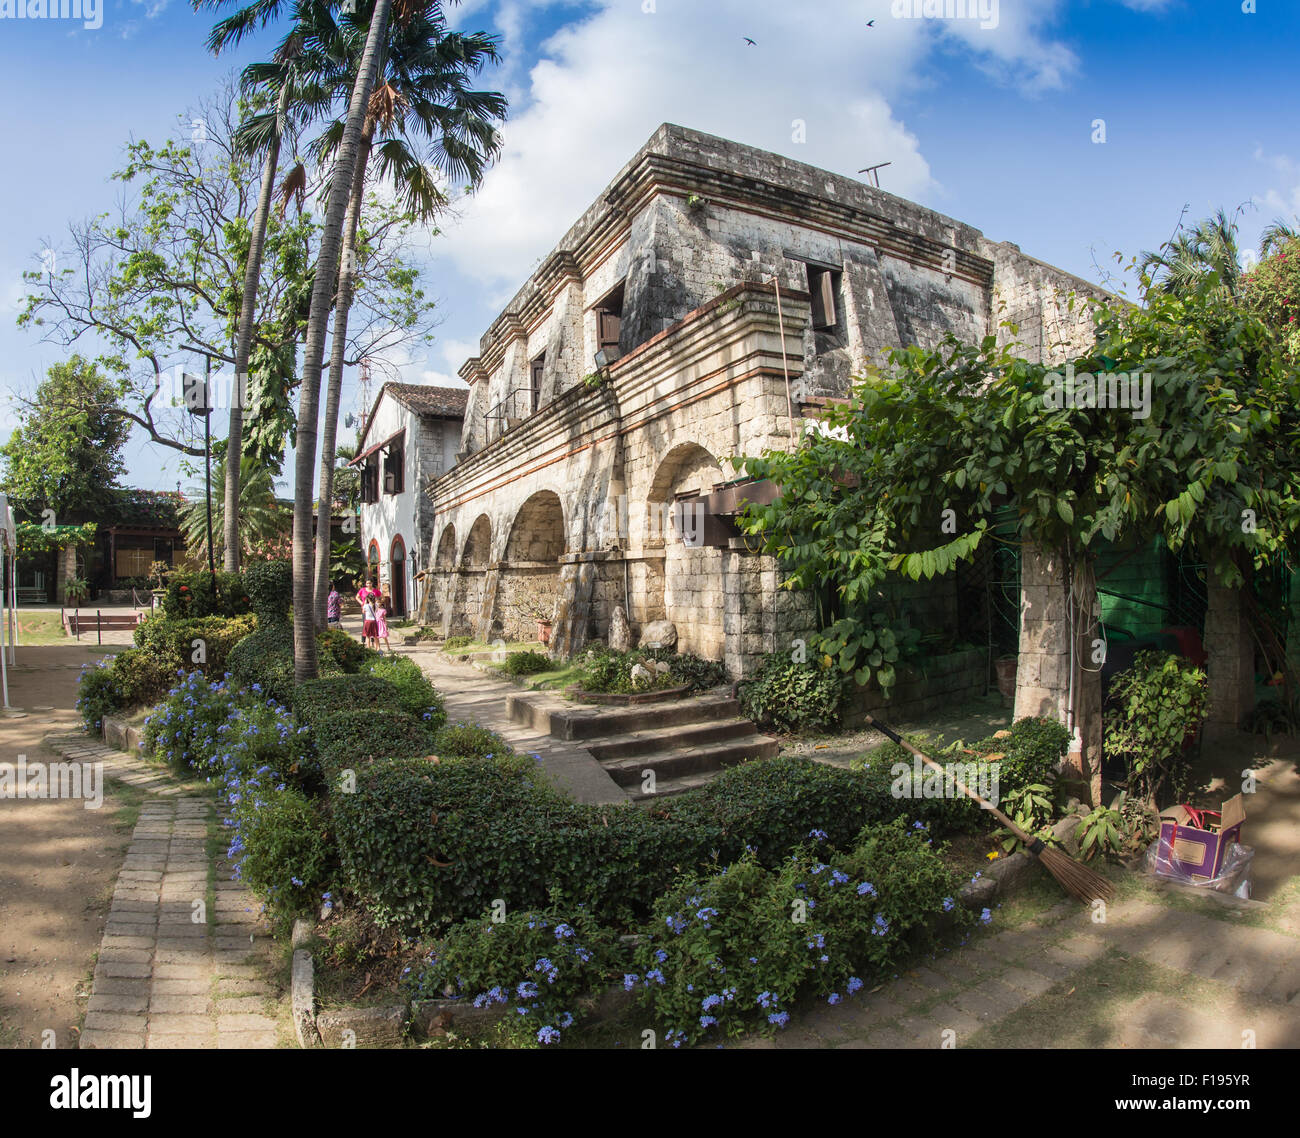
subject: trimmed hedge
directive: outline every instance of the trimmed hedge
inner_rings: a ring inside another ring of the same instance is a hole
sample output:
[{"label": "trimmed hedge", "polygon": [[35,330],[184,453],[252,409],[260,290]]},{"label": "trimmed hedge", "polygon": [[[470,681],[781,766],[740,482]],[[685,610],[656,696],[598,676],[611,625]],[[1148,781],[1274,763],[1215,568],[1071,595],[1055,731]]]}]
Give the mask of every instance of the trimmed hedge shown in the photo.
[{"label": "trimmed hedge", "polygon": [[288,621],[292,605],[292,566],[287,560],[254,562],[246,566],[243,575],[245,590],[250,600],[252,610],[264,625]]},{"label": "trimmed hedge", "polygon": [[434,733],[419,720],[403,711],[377,707],[337,711],[319,718],[312,727],[312,737],[327,780],[332,784],[339,771],[369,766],[378,761],[426,757],[434,752]]},{"label": "trimmed hedge", "polygon": [[446,723],[445,701],[415,662],[405,657],[385,657],[365,649],[369,675],[385,680],[397,689],[397,706],[436,729]]},{"label": "trimmed hedge", "polygon": [[[148,618],[136,627],[132,637],[136,647],[162,661],[173,676],[176,671],[198,669],[211,676],[225,675],[229,654],[235,644],[255,630],[255,619],[251,614],[234,617],[207,616],[189,619]],[[196,641],[201,642],[204,660],[195,660]]]},{"label": "trimmed hedge", "polygon": [[312,726],[342,711],[359,711],[370,708],[398,709],[399,691],[395,685],[377,676],[363,673],[328,676],[300,684],[293,691],[293,709],[300,722]]}]

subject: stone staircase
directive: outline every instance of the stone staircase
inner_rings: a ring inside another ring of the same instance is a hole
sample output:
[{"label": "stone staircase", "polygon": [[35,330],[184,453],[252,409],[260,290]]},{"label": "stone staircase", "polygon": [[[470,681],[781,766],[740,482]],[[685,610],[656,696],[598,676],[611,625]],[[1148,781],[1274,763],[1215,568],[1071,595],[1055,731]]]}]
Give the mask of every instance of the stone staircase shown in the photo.
[{"label": "stone staircase", "polygon": [[774,758],[780,748],[776,739],[760,734],[754,724],[740,714],[739,704],[725,687],[695,696],[626,706],[594,706],[572,702],[548,693],[520,693],[507,697],[507,711],[512,719],[556,738],[574,742],[586,749],[633,801],[644,802],[703,786],[723,768],[746,760]]}]

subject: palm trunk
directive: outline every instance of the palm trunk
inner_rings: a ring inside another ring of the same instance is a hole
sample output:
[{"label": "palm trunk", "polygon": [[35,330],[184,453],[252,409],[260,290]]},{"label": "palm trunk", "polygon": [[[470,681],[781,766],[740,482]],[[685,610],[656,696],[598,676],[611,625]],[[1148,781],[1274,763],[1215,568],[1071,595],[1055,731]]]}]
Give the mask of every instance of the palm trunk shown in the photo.
[{"label": "palm trunk", "polygon": [[[374,121],[368,117],[364,130],[351,188],[348,210],[344,225],[338,293],[335,303],[330,366],[321,447],[318,486],[319,512],[315,570],[314,605],[317,628],[325,628],[325,608],[329,589],[330,535],[322,526],[328,527],[332,496],[339,404],[342,384],[349,310],[354,295],[355,248]],[[322,541],[321,534],[328,534]]]},{"label": "palm trunk", "polygon": [[258,201],[253,221],[246,267],[235,355],[235,372],[229,418],[225,489],[224,540],[224,569],[229,572],[238,572],[241,552],[239,532],[240,462],[242,455],[243,410],[261,264],[284,124],[287,113],[291,87],[286,75],[278,98],[276,128],[266,155]]},{"label": "palm trunk", "polygon": [[312,515],[321,379],[325,338],[337,282],[342,231],[368,103],[378,68],[381,46],[386,36],[391,0],[376,0],[358,73],[353,88],[348,114],[336,161],[311,296],[295,444],[295,491],[292,558],[295,676],[298,683],[317,677],[318,663],[314,621],[314,573]]}]

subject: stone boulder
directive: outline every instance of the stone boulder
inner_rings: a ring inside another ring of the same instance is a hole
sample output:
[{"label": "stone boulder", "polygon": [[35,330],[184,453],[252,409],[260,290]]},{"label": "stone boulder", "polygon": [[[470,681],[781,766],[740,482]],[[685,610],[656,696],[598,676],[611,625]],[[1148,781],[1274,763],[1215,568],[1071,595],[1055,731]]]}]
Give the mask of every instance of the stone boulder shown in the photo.
[{"label": "stone boulder", "polygon": [[631,631],[625,610],[621,604],[613,608],[608,636],[608,646],[611,651],[620,652],[627,652],[632,647]]},{"label": "stone boulder", "polygon": [[631,672],[631,680],[634,687],[647,686],[654,682],[655,673],[648,669],[643,665],[638,663],[633,668]]},{"label": "stone boulder", "polygon": [[644,649],[674,649],[677,643],[677,631],[674,623],[666,620],[661,620],[647,623],[641,634],[639,646]]}]

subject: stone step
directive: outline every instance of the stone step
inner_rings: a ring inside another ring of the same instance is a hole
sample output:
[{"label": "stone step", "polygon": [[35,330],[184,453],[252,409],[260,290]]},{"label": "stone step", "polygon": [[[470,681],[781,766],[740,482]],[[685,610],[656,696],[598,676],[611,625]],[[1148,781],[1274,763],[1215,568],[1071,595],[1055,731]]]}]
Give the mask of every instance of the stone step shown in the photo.
[{"label": "stone step", "polygon": [[511,719],[562,740],[572,741],[587,740],[627,734],[648,729],[677,730],[685,726],[714,720],[736,718],[739,714],[739,702],[730,697],[729,689],[723,688],[700,696],[662,703],[630,706],[625,708],[576,704],[548,694],[512,694],[507,697],[507,711]]},{"label": "stone step", "polygon": [[634,787],[628,787],[628,798],[637,805],[647,806],[660,799],[676,796],[688,791],[701,788],[709,783],[716,775],[717,771],[707,771],[674,778],[656,779],[656,793],[646,794],[641,792],[639,783]]},{"label": "stone step", "polygon": [[644,772],[652,769],[655,773],[656,783],[695,774],[704,774],[707,778],[722,768],[751,759],[774,758],[780,748],[777,739],[755,733],[748,738],[690,746],[665,746],[653,752],[605,761],[601,764],[616,783],[640,796]]},{"label": "stone step", "polygon": [[[673,728],[671,738],[674,747],[696,746],[751,737],[757,735],[757,729],[751,721],[740,716]],[[587,743],[586,748],[593,756],[602,762],[652,753],[664,749],[665,732],[660,728],[602,737]]]}]

